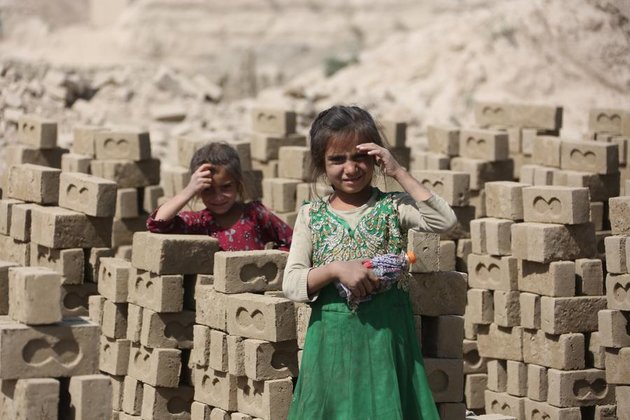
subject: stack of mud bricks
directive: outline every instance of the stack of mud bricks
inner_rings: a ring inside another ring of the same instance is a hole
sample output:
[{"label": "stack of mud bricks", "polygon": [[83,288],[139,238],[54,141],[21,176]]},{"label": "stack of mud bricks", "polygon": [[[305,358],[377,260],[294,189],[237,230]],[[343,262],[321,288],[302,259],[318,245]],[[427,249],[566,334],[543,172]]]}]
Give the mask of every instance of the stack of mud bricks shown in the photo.
[{"label": "stack of mud bricks", "polygon": [[447,420],[464,419],[466,410],[463,396],[464,386],[464,371],[466,362],[463,358],[464,350],[464,314],[466,303],[467,277],[464,273],[443,269],[440,234],[424,233],[411,230],[408,233],[408,248],[416,253],[417,261],[410,267],[411,275],[409,289],[418,340],[422,350],[426,372],[433,395],[442,419]]},{"label": "stack of mud bricks", "polygon": [[[18,144],[12,144],[5,147],[5,163],[7,168],[13,165],[17,165],[27,163],[56,168],[61,168],[62,156],[68,152],[68,150],[57,146],[58,130],[57,123],[53,120],[47,119],[33,115],[23,115],[18,118],[17,136]],[[8,172],[5,172],[0,179],[0,189],[5,191],[8,187]]]},{"label": "stack of mud bricks", "polygon": [[102,258],[100,262],[98,288],[100,295],[90,297],[90,317],[101,326],[100,347],[100,371],[111,375],[113,387],[113,419],[190,419],[194,390],[189,363],[193,340],[193,327],[195,320],[195,307],[194,296],[196,283],[204,280],[203,273],[213,273],[213,255],[218,249],[218,240],[206,235],[176,235],[139,232],[133,236],[132,262],[119,258]]},{"label": "stack of mud bricks", "polygon": [[[63,156],[62,170],[67,171],[88,173],[113,181],[118,185],[113,226],[111,247],[116,256],[130,259],[132,237],[135,232],[146,230],[147,214],[157,207],[158,198],[163,195],[162,187],[158,185],[160,180],[160,161],[151,157],[151,146],[149,132],[133,130],[112,130],[101,127],[79,126],[73,129],[73,140],[72,153]],[[100,251],[105,255],[109,255],[105,249]]]},{"label": "stack of mud bricks", "polygon": [[0,259],[11,261],[24,266],[45,266],[61,274],[62,303],[64,316],[87,316],[88,296],[97,292],[91,270],[92,265],[91,254],[93,249],[109,248],[111,243],[113,218],[117,187],[114,182],[86,174],[75,172],[63,172],[59,169],[31,164],[22,164],[9,167],[7,199],[0,200]]},{"label": "stack of mud bricks", "polygon": [[[163,196],[156,202],[160,205],[183,190],[188,185],[191,176],[190,171],[190,164],[194,153],[199,149],[213,140],[209,135],[200,134],[197,136],[182,136],[177,138],[177,165],[173,166],[164,166],[161,171],[161,183],[163,190]],[[258,170],[253,170],[251,164],[251,150],[249,141],[232,141],[229,144],[236,149],[240,160],[245,188],[245,198],[251,200],[259,199],[262,195],[261,189],[262,172]],[[185,210],[200,210],[204,208],[203,204],[200,199],[189,202]]]},{"label": "stack of mud bricks", "polygon": [[306,327],[304,323],[306,312],[297,310],[293,302],[285,298],[280,290],[288,253],[276,250],[218,252],[214,254],[213,274],[198,283],[196,291],[196,324],[194,328],[194,344],[191,360],[194,382],[194,402],[192,406],[192,420],[223,419],[252,419],[281,420],[286,418],[292,397],[294,379],[298,372],[298,333],[296,325],[303,325],[302,336]]},{"label": "stack of mud bricks", "polygon": [[598,311],[606,308],[602,261],[596,257],[595,226],[590,221],[589,189],[584,187],[536,186],[512,182],[494,182],[486,184],[486,200],[487,218],[475,220],[471,225],[473,252],[468,258],[469,280],[468,302],[466,317],[475,324],[479,357],[486,359],[486,391],[481,393],[484,377],[467,380],[466,396],[477,407],[483,395],[486,412],[508,415],[521,419],[593,419],[614,418],[615,386],[607,383],[604,368],[604,350],[598,327]]},{"label": "stack of mud bricks", "polygon": [[263,203],[288,224],[293,226],[297,213],[296,211],[303,202],[311,198],[311,184],[306,181],[309,177],[310,161],[310,150],[306,145],[306,136],[296,133],[297,118],[295,112],[275,109],[255,108],[252,112],[251,154],[253,167],[262,171],[263,176],[262,185],[262,195]]},{"label": "stack of mud bricks", "polygon": [[607,275],[605,284],[607,302],[606,309],[600,310],[599,315],[599,328],[600,344],[605,348],[605,358],[606,380],[609,384],[616,384],[617,417],[621,420],[630,420],[630,243],[627,239],[630,235],[630,196],[626,195],[609,199],[609,213],[612,235],[605,239],[606,262]]},{"label": "stack of mud bricks", "polygon": [[110,419],[112,386],[109,376],[98,374],[98,326],[84,317],[62,318],[61,289],[62,278],[59,273],[44,267],[21,267],[1,262],[0,277],[4,286],[8,288],[8,315],[0,315],[0,418],[21,420],[80,419]]},{"label": "stack of mud bricks", "polygon": [[630,193],[630,186],[627,185],[630,178],[630,169],[629,160],[630,148],[629,144],[630,140],[630,110],[608,109],[592,109],[589,114],[589,130],[584,139],[617,144],[618,146],[619,167],[621,191],[626,195]]}]

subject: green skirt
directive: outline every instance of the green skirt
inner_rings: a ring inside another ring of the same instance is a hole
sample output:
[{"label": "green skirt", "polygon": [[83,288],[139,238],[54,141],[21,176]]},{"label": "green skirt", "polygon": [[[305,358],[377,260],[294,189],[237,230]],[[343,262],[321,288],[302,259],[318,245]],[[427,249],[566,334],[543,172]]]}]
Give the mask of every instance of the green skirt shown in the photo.
[{"label": "green skirt", "polygon": [[299,420],[318,419],[371,419],[440,420],[428,383],[415,329],[408,293],[396,288],[375,296],[368,302],[361,303],[356,312],[352,312],[338,293],[334,285],[330,284],[322,290],[318,299],[312,303],[312,310],[298,379],[289,413],[289,419]]}]

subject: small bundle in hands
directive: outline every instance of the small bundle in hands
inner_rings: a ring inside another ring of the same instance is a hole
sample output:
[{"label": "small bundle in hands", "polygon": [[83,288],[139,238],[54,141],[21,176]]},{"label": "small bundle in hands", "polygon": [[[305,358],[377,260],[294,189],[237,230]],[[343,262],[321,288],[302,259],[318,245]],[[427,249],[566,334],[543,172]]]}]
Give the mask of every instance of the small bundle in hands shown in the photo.
[{"label": "small bundle in hands", "polygon": [[407,277],[409,270],[409,266],[416,261],[416,257],[412,250],[398,254],[387,254],[375,256],[371,259],[363,261],[364,266],[373,270],[379,280],[379,285],[372,293],[364,297],[357,297],[344,285],[339,280],[335,283],[341,297],[346,298],[348,305],[352,310],[356,310],[360,303],[371,300],[373,295],[389,290],[397,282],[399,287],[405,288],[407,282],[400,279]]}]

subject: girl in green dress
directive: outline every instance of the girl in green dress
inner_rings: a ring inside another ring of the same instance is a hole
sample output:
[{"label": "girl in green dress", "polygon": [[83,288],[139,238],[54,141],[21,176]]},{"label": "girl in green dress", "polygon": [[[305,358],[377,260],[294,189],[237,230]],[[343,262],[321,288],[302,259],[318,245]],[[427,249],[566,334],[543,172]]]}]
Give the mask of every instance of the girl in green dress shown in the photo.
[{"label": "girl in green dress", "polygon": [[[361,262],[380,254],[399,253],[406,248],[406,233],[410,228],[431,232],[443,232],[453,227],[457,220],[453,211],[444,200],[425,188],[398,163],[384,145],[375,123],[369,113],[357,107],[335,106],[319,114],[310,129],[313,181],[323,176],[333,188],[332,194],[303,205],[298,213],[290,252],[284,276],[283,289],[286,296],[298,302],[309,302],[312,309],[298,379],[289,413],[289,419],[372,419],[439,420],[427,379],[416,334],[408,293],[402,288],[395,287],[373,296],[353,311],[339,294],[335,282],[343,283],[356,297],[368,296],[378,285],[378,278]],[[386,176],[394,178],[407,193],[384,193],[370,185],[376,164]]]}]

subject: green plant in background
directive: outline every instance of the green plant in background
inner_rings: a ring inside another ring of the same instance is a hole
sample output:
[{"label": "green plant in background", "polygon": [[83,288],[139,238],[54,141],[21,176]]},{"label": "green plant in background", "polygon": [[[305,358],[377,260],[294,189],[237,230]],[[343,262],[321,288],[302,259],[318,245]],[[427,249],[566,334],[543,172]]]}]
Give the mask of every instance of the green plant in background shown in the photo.
[{"label": "green plant in background", "polygon": [[324,60],[324,73],[326,77],[330,77],[343,68],[353,64],[357,64],[359,62],[358,58],[356,54],[353,54],[349,56],[333,56],[329,57]]}]

